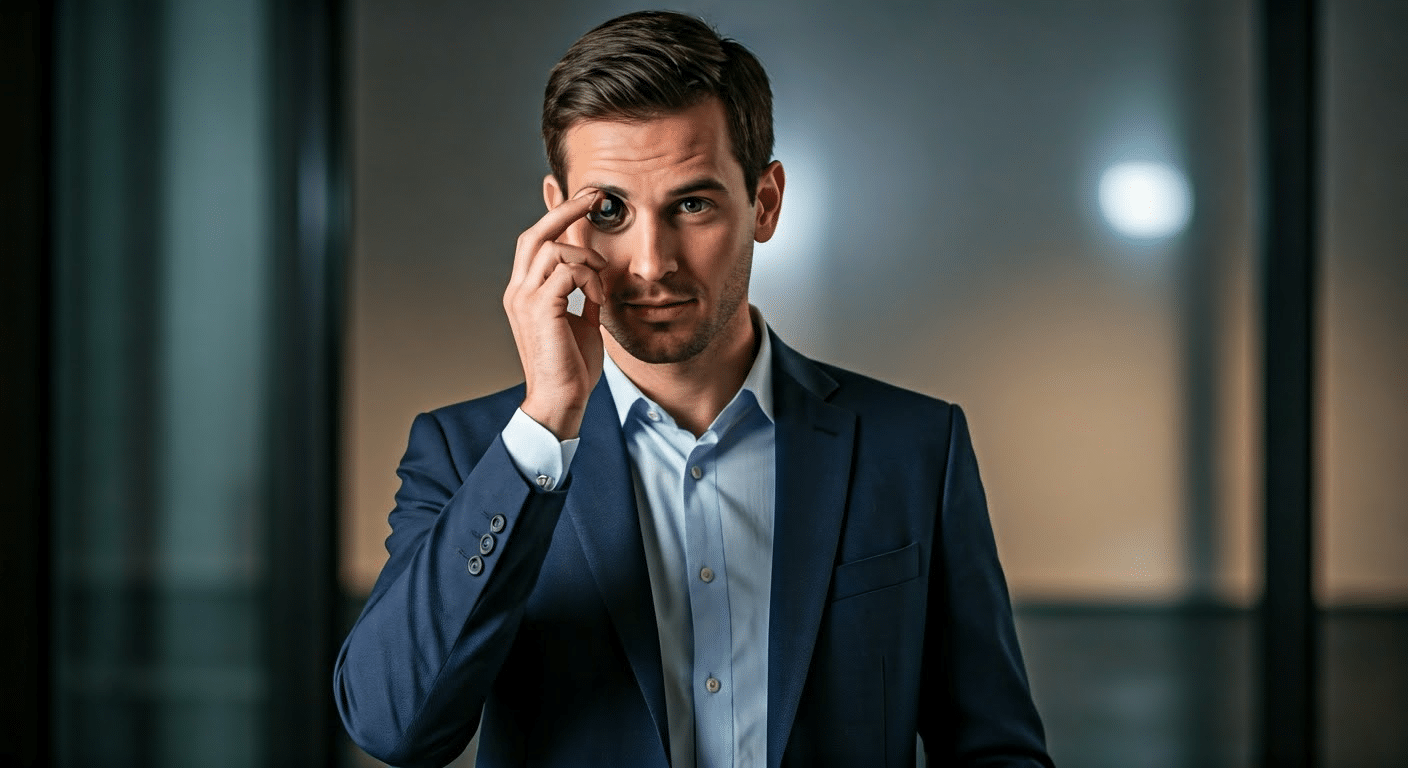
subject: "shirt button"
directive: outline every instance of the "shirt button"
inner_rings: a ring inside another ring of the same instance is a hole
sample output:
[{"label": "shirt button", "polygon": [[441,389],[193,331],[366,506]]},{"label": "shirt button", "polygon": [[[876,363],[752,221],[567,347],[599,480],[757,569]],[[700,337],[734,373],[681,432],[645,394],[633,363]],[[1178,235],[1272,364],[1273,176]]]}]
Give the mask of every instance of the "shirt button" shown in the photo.
[{"label": "shirt button", "polygon": [[720,681],[713,677],[709,677],[705,682],[706,690],[710,693],[715,693],[719,692],[721,685]]},{"label": "shirt button", "polygon": [[479,575],[483,570],[484,564],[482,558],[476,555],[469,558],[467,565],[468,573],[473,576]]},{"label": "shirt button", "polygon": [[482,555],[488,555],[493,551],[496,542],[494,536],[490,533],[486,533],[481,538],[479,544],[479,550]]},{"label": "shirt button", "polygon": [[500,514],[495,514],[490,521],[490,531],[497,533],[502,532],[506,526],[506,519],[504,515]]},{"label": "shirt button", "polygon": [[707,583],[711,582],[714,578],[714,573],[711,568],[706,566],[701,569],[699,576],[700,575],[701,580]]},{"label": "shirt button", "polygon": [[540,488],[549,489],[553,479],[546,475],[541,474],[536,477],[536,483]]},{"label": "shirt button", "polygon": [[703,473],[702,469],[698,466],[694,466],[690,471],[692,477],[696,480],[698,480],[702,478]]},{"label": "shirt button", "polygon": [[648,411],[647,412],[647,417],[652,421],[658,422],[661,418],[659,413],[653,409]]}]

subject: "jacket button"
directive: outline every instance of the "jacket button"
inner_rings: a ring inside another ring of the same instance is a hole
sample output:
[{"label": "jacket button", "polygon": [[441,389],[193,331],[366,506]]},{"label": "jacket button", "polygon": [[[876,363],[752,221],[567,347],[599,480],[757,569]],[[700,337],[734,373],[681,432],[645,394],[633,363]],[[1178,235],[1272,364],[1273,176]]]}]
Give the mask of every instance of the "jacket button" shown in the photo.
[{"label": "jacket button", "polygon": [[496,514],[491,518],[490,525],[490,530],[495,533],[500,533],[506,528],[506,519],[504,515],[500,514]]},{"label": "jacket button", "polygon": [[482,558],[477,555],[470,557],[467,564],[468,573],[473,576],[476,576],[483,572],[484,564]]},{"label": "jacket button", "polygon": [[495,546],[495,539],[493,535],[488,532],[481,537],[479,544],[479,550],[481,554],[486,555],[490,554],[493,550]]}]

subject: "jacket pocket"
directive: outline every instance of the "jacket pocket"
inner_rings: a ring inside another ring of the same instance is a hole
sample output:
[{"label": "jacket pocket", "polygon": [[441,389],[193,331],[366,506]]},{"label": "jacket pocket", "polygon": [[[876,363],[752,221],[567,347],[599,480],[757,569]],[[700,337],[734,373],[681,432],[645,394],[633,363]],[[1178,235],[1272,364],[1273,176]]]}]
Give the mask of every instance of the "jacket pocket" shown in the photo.
[{"label": "jacket pocket", "polygon": [[831,602],[836,601],[902,583],[918,576],[920,567],[919,547],[916,542],[899,549],[839,565],[834,569]]}]

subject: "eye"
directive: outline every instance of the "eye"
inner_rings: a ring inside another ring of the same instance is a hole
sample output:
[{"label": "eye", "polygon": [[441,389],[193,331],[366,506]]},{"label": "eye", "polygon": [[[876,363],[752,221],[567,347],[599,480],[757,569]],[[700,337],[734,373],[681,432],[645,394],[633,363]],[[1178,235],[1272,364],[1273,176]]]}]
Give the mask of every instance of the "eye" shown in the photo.
[{"label": "eye", "polygon": [[603,193],[603,197],[588,214],[587,218],[594,226],[603,231],[608,231],[619,227],[624,223],[626,208],[622,200],[616,196],[609,193]]},{"label": "eye", "polygon": [[709,201],[701,198],[687,198],[679,202],[678,207],[681,212],[688,214],[696,214],[704,212],[710,205]]}]

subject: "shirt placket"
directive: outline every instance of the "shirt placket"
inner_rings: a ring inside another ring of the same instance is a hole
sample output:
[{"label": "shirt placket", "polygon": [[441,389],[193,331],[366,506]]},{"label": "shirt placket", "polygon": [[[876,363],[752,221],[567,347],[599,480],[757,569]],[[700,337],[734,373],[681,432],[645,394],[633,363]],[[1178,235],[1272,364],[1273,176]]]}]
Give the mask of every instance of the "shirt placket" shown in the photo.
[{"label": "shirt placket", "polygon": [[717,768],[733,765],[733,718],[732,633],[727,587],[727,565],[724,551],[719,489],[716,474],[717,437],[711,430],[699,439],[687,457],[682,488],[686,524],[687,564],[694,647],[692,687],[696,722],[696,753],[698,768]]}]

